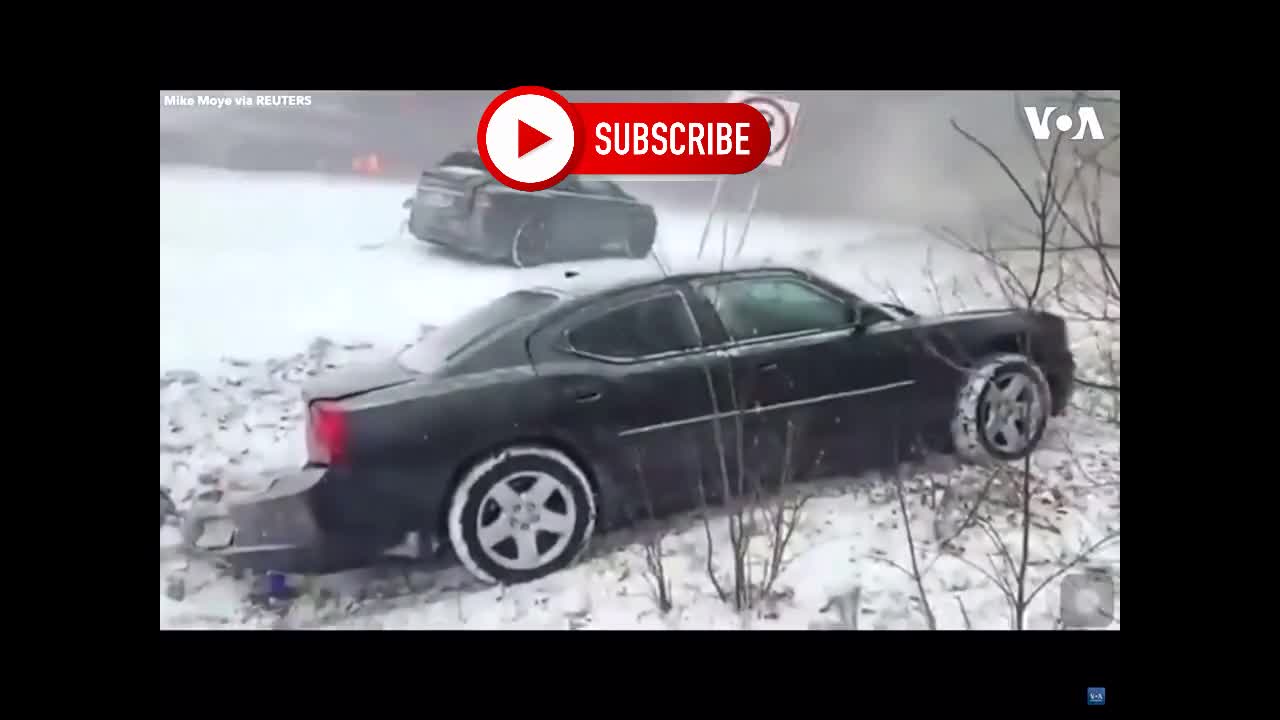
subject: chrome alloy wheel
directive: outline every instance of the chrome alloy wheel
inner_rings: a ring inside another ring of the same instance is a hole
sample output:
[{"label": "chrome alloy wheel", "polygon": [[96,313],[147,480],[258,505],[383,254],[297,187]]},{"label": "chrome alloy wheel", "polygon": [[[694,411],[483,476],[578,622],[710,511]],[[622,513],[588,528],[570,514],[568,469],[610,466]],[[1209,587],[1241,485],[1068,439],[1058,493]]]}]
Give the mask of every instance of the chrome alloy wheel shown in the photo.
[{"label": "chrome alloy wheel", "polygon": [[480,547],[490,561],[509,570],[533,570],[556,559],[570,542],[577,519],[577,511],[570,488],[552,475],[541,472],[520,471],[504,477],[492,486],[480,502],[476,518],[476,532]]},{"label": "chrome alloy wheel", "polygon": [[1003,453],[1017,455],[1025,451],[1037,436],[1044,421],[1044,399],[1041,395],[1040,385],[1022,371],[1011,371],[992,378],[982,399],[979,411],[979,419],[985,439],[990,446]]}]

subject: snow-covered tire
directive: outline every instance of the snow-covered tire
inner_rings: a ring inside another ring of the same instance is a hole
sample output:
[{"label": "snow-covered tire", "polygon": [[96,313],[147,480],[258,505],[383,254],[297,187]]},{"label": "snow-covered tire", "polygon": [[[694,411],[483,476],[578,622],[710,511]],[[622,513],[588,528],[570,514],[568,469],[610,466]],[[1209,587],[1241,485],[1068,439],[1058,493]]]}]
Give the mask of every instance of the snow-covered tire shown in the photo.
[{"label": "snow-covered tire", "polygon": [[545,228],[545,222],[541,217],[533,216],[524,220],[518,227],[513,235],[510,260],[513,266],[520,268],[532,267],[545,264],[549,255],[550,239]]},{"label": "snow-covered tire", "polygon": [[1014,461],[1022,459],[1035,450],[1044,434],[1052,408],[1051,389],[1043,373],[1026,355],[1006,353],[983,358],[970,373],[960,391],[951,426],[951,432],[957,455],[970,462]]},{"label": "snow-covered tire", "polygon": [[597,503],[585,472],[562,452],[542,446],[517,445],[502,450],[470,467],[464,474],[452,495],[447,522],[449,539],[459,560],[472,575],[487,583],[515,584],[531,581],[569,566],[586,550],[595,527]]}]

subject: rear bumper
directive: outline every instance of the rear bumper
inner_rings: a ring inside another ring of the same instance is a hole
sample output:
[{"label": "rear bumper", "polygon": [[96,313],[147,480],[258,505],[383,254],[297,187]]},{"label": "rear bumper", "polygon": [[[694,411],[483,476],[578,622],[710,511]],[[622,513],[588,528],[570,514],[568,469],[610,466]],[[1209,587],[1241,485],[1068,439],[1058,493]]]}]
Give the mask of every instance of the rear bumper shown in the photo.
[{"label": "rear bumper", "polygon": [[376,558],[381,549],[377,544],[358,538],[331,535],[324,532],[317,519],[317,490],[325,479],[328,468],[306,468],[276,477],[264,493],[228,501],[222,507],[193,510],[183,521],[183,537],[189,548],[198,554],[221,560],[237,568],[261,572],[274,571],[291,573],[314,574],[335,572],[367,565]]}]

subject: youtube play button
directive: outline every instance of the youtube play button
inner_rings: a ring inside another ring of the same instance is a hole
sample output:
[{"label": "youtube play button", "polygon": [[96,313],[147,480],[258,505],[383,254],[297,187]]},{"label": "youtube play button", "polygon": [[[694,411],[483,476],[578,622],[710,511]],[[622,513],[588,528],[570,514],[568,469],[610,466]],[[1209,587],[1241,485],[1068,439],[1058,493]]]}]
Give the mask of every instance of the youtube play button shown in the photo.
[{"label": "youtube play button", "polygon": [[512,188],[528,191],[538,191],[556,185],[568,175],[581,151],[581,136],[573,107],[560,95],[542,87],[526,86],[510,90],[498,96],[486,109],[479,123],[477,141],[480,156],[494,178]]},{"label": "youtube play button", "polygon": [[552,139],[551,137],[537,130],[522,120],[518,120],[518,148],[517,157],[522,158],[530,152],[540,147]]}]

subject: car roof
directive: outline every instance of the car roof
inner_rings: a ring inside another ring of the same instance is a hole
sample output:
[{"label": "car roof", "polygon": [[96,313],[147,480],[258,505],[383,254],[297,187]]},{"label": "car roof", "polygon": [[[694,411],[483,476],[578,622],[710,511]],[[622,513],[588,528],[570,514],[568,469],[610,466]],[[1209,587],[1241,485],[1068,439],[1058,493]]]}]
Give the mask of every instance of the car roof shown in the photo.
[{"label": "car roof", "polygon": [[673,285],[707,280],[776,275],[788,275],[807,278],[811,274],[800,269],[782,266],[761,266],[728,270],[682,273],[653,277],[615,277],[593,278],[580,273],[567,273],[564,279],[554,284],[528,288],[528,290],[556,295],[566,300],[586,301],[649,286]]}]

